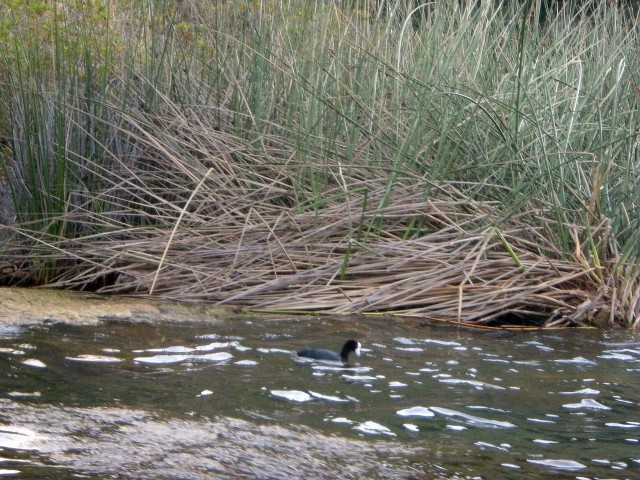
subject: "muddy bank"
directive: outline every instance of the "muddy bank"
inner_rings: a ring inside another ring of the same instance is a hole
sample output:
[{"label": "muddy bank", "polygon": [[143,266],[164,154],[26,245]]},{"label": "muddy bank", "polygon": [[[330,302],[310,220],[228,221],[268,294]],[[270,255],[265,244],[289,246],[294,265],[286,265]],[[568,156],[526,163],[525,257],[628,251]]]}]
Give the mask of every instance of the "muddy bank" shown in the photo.
[{"label": "muddy bank", "polygon": [[222,317],[228,317],[238,311],[205,305],[189,305],[153,299],[111,297],[81,292],[40,289],[0,288],[0,324],[8,325],[15,324],[35,324],[43,322],[63,322],[86,325],[96,324],[101,321],[111,320],[140,322],[173,321],[171,322],[198,321],[219,323]]}]

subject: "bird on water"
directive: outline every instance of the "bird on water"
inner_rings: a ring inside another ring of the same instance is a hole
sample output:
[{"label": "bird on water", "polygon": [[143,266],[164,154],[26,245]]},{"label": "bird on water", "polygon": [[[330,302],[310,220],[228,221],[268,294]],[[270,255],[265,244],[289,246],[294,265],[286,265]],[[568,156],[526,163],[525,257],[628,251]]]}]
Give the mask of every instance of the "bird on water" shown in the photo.
[{"label": "bird on water", "polygon": [[303,349],[296,352],[299,357],[307,358],[317,360],[324,360],[342,362],[348,362],[349,353],[354,352],[356,356],[360,356],[361,345],[357,340],[350,339],[343,346],[340,355],[334,352],[326,349],[312,348]]}]

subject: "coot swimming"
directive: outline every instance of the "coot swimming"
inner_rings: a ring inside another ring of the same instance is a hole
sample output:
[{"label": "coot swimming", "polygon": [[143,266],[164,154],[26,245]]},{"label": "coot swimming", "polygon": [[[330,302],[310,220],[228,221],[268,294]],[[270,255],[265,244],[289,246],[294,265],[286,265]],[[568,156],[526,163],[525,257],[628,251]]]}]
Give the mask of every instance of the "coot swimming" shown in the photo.
[{"label": "coot swimming", "polygon": [[304,349],[297,352],[297,356],[317,360],[323,360],[348,362],[348,357],[351,352],[355,352],[356,356],[360,356],[360,351],[361,345],[358,341],[351,339],[345,343],[339,355],[332,351],[324,349],[312,348]]}]

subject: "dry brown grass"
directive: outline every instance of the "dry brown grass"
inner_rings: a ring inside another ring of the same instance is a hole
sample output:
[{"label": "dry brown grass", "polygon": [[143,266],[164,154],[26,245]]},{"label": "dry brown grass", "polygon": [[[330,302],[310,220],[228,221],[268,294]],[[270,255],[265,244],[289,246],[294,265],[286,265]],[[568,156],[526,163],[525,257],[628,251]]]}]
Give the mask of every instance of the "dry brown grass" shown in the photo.
[{"label": "dry brown grass", "polygon": [[[15,244],[4,256],[15,267],[3,277],[28,279],[31,267],[46,261],[58,265],[52,287],[98,290],[105,293],[152,295],[170,299],[239,306],[272,311],[307,311],[337,313],[385,312],[479,325],[495,324],[602,325],[621,323],[638,312],[637,274],[613,275],[617,259],[601,266],[588,252],[586,238],[601,238],[607,230],[604,224],[587,232],[575,226],[575,258],[567,260],[547,236],[555,220],[528,221],[541,211],[538,205],[532,212],[504,220],[499,203],[478,199],[479,186],[474,184],[432,184],[426,180],[399,176],[388,198],[386,176],[366,165],[366,158],[348,167],[317,157],[317,164],[297,164],[295,149],[276,138],[258,137],[252,143],[200,121],[200,116],[169,112],[165,118],[147,122],[128,118],[135,154],[118,159],[119,171],[106,172],[84,159],[74,159],[108,181],[108,187],[95,197],[69,205],[63,222],[86,225],[87,234],[76,239],[46,238],[26,224],[11,228]],[[312,173],[325,179],[321,196],[301,187],[303,177]],[[27,263],[21,253],[26,243],[33,248]]]}]

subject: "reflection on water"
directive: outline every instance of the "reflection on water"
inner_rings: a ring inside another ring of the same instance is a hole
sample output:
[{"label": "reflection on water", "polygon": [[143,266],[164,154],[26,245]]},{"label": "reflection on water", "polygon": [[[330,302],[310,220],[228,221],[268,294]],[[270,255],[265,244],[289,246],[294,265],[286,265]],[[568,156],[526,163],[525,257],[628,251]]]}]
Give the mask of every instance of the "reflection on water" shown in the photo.
[{"label": "reflection on water", "polygon": [[[0,474],[36,478],[67,478],[75,473],[95,478],[220,478],[548,478],[640,478],[640,420],[639,409],[640,337],[630,332],[540,332],[497,337],[466,330],[424,326],[385,319],[314,320],[300,319],[232,321],[221,326],[109,324],[98,327],[47,326],[25,329],[0,329]],[[337,349],[351,336],[363,342],[362,356],[349,365],[296,359],[293,351],[308,346]]]}]

